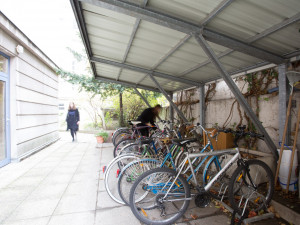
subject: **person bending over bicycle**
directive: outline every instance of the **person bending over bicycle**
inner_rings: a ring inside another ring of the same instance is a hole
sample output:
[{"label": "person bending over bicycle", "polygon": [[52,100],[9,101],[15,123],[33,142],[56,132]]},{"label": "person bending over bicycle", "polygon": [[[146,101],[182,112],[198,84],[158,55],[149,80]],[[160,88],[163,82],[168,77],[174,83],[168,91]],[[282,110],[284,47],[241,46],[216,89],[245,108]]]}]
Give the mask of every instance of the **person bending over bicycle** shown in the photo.
[{"label": "person bending over bicycle", "polygon": [[139,127],[145,127],[139,130],[143,136],[149,136],[149,129],[147,126],[151,127],[156,125],[154,124],[157,117],[158,117],[162,107],[160,106],[162,105],[157,104],[155,107],[151,108],[149,108],[145,109],[137,119],[137,121],[141,121],[142,122],[136,125]]}]

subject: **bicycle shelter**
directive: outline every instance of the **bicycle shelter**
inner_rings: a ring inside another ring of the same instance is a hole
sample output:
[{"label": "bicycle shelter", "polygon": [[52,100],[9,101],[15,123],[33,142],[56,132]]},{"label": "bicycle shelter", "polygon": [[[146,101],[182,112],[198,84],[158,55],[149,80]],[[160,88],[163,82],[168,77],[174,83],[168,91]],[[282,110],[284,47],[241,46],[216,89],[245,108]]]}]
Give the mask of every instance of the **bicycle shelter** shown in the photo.
[{"label": "bicycle shelter", "polygon": [[180,90],[195,87],[200,87],[200,120],[203,125],[205,121],[204,104],[204,85],[220,78],[224,80],[257,129],[265,136],[266,143],[276,159],[278,158],[277,148],[270,137],[234,82],[232,76],[241,75],[273,67],[278,65],[279,77],[279,132],[282,136],[285,119],[287,94],[285,73],[289,62],[300,59],[299,40],[300,2],[296,0],[278,1],[269,0],[263,1],[237,1],[231,0],[197,1],[187,0],[181,1],[161,0],[129,0],[125,1],[111,0],[70,0],[95,78],[105,82],[111,82],[134,88],[145,101],[143,97],[136,88],[160,92],[166,97],[172,107],[183,120],[187,121],[184,115],[175,104],[172,97],[173,93]]}]

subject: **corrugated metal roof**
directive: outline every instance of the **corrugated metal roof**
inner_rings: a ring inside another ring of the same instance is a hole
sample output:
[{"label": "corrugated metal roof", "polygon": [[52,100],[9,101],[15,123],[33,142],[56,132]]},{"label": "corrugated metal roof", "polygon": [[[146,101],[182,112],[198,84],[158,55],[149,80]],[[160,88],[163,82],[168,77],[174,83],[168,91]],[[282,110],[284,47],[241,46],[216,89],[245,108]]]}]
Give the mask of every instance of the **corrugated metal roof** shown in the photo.
[{"label": "corrugated metal roof", "polygon": [[[111,0],[71,0],[75,14],[79,18],[78,23],[81,28],[86,47],[91,49],[90,57],[96,57],[134,66],[162,73],[167,76],[171,76],[189,80],[185,82],[181,82],[156,76],[157,81],[168,91],[173,91],[183,88],[187,88],[192,85],[190,81],[200,82],[204,83],[220,77],[218,72],[208,60],[208,58],[194,38],[189,34],[168,28],[167,23],[163,26],[130,16],[132,14],[121,10],[117,12],[113,6],[102,6],[104,4],[110,4]],[[122,2],[129,2],[141,7],[146,4],[146,9],[167,15],[171,18],[175,18],[200,26],[203,21],[209,20],[205,26],[211,30],[281,56],[300,50],[300,0],[255,0],[231,1],[213,17],[212,13],[225,2],[221,0],[147,0],[130,0]],[[126,69],[94,62],[95,68],[94,75],[131,84],[137,84],[142,86],[155,88],[153,81],[143,72]],[[235,51],[223,46],[209,42],[216,55],[222,55],[220,61],[229,73],[260,64],[263,60],[244,53]],[[100,7],[95,5],[103,3]],[[83,30],[86,30],[86,37]]]}]

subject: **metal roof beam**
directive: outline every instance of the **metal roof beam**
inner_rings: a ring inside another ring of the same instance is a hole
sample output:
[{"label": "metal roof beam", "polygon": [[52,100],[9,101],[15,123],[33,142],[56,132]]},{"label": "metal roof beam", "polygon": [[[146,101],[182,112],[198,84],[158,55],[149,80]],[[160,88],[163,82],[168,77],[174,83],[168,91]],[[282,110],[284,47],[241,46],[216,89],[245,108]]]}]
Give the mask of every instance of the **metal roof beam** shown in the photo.
[{"label": "metal roof beam", "polygon": [[144,20],[173,29],[188,34],[194,31],[199,31],[200,29],[199,27],[191,23],[183,21],[178,19],[155,11],[150,9],[146,9],[134,4],[126,2],[115,0],[80,0],[80,1],[95,5],[104,8],[124,14]]},{"label": "metal roof beam", "polygon": [[135,85],[135,84],[123,81],[118,81],[114,79],[107,78],[99,76],[96,76],[95,79],[108,83],[113,83],[122,85],[128,87],[134,88],[138,88],[150,91],[159,92],[160,92],[159,89],[154,88],[152,87],[141,85]]},{"label": "metal roof beam", "polygon": [[168,58],[176,51],[191,38],[191,35],[187,35],[177,43],[168,53],[164,56],[154,65],[152,69],[154,70],[155,69],[160,65]]},{"label": "metal roof beam", "polygon": [[157,77],[168,79],[170,80],[188,84],[194,86],[200,85],[202,83],[198,83],[194,81],[183,78],[176,77],[171,75],[143,68],[127,64],[109,60],[93,56],[93,57],[90,58],[91,62],[96,62],[100,63],[107,64],[125,69],[127,69],[143,73],[150,74],[150,73]]},{"label": "metal roof beam", "polygon": [[208,23],[214,18],[222,11],[234,1],[235,0],[223,0],[217,7],[202,20],[201,23],[202,26],[206,25]]},{"label": "metal roof beam", "polygon": [[131,3],[115,0],[79,0],[81,1],[121,13],[144,20],[172,29],[188,34],[193,34],[202,30],[203,28],[203,36],[210,41],[217,44],[222,45],[227,47],[253,56],[259,58],[266,60],[273,63],[280,64],[284,62],[284,58],[265,50],[255,47],[243,42],[208,29],[202,27],[192,23],[155,11],[151,9],[146,9]]},{"label": "metal roof beam", "polygon": [[248,43],[250,43],[254,42],[271,34],[292,24],[296,22],[300,21],[300,13],[297,13],[297,14],[288,19],[285,20],[275,25],[252,37],[247,40]]},{"label": "metal roof beam", "polygon": [[259,48],[235,39],[234,39],[223,34],[220,34],[214,31],[212,31],[208,29],[204,29],[202,34],[205,39],[209,41],[229,48],[234,50],[239,51],[252,56],[258,58],[277,64],[280,64],[285,62],[284,58],[275,54]]},{"label": "metal roof beam", "polygon": [[[89,57],[89,60],[92,55],[92,51],[87,32],[84,19],[82,12],[82,7],[80,2],[75,0],[70,0],[71,5],[73,9],[74,15],[75,13],[75,18],[77,22],[81,36],[83,40],[84,44],[87,53],[88,59]],[[96,76],[96,69],[94,63],[90,62],[90,64],[94,77]]]}]

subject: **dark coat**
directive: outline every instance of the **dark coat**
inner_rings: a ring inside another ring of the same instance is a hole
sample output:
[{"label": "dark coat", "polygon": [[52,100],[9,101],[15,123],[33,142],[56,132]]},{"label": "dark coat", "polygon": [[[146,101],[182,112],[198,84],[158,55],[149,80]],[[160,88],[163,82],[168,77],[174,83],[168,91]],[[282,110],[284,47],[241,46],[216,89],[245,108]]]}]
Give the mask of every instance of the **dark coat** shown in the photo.
[{"label": "dark coat", "polygon": [[150,123],[150,124],[154,125],[155,120],[156,116],[154,112],[154,108],[148,108],[146,109],[145,109],[137,119],[137,121],[141,121],[142,124]]},{"label": "dark coat", "polygon": [[67,126],[67,130],[71,129],[75,131],[78,131],[78,126],[77,122],[80,121],[80,117],[78,109],[74,109],[76,110],[69,110],[66,118]]}]

